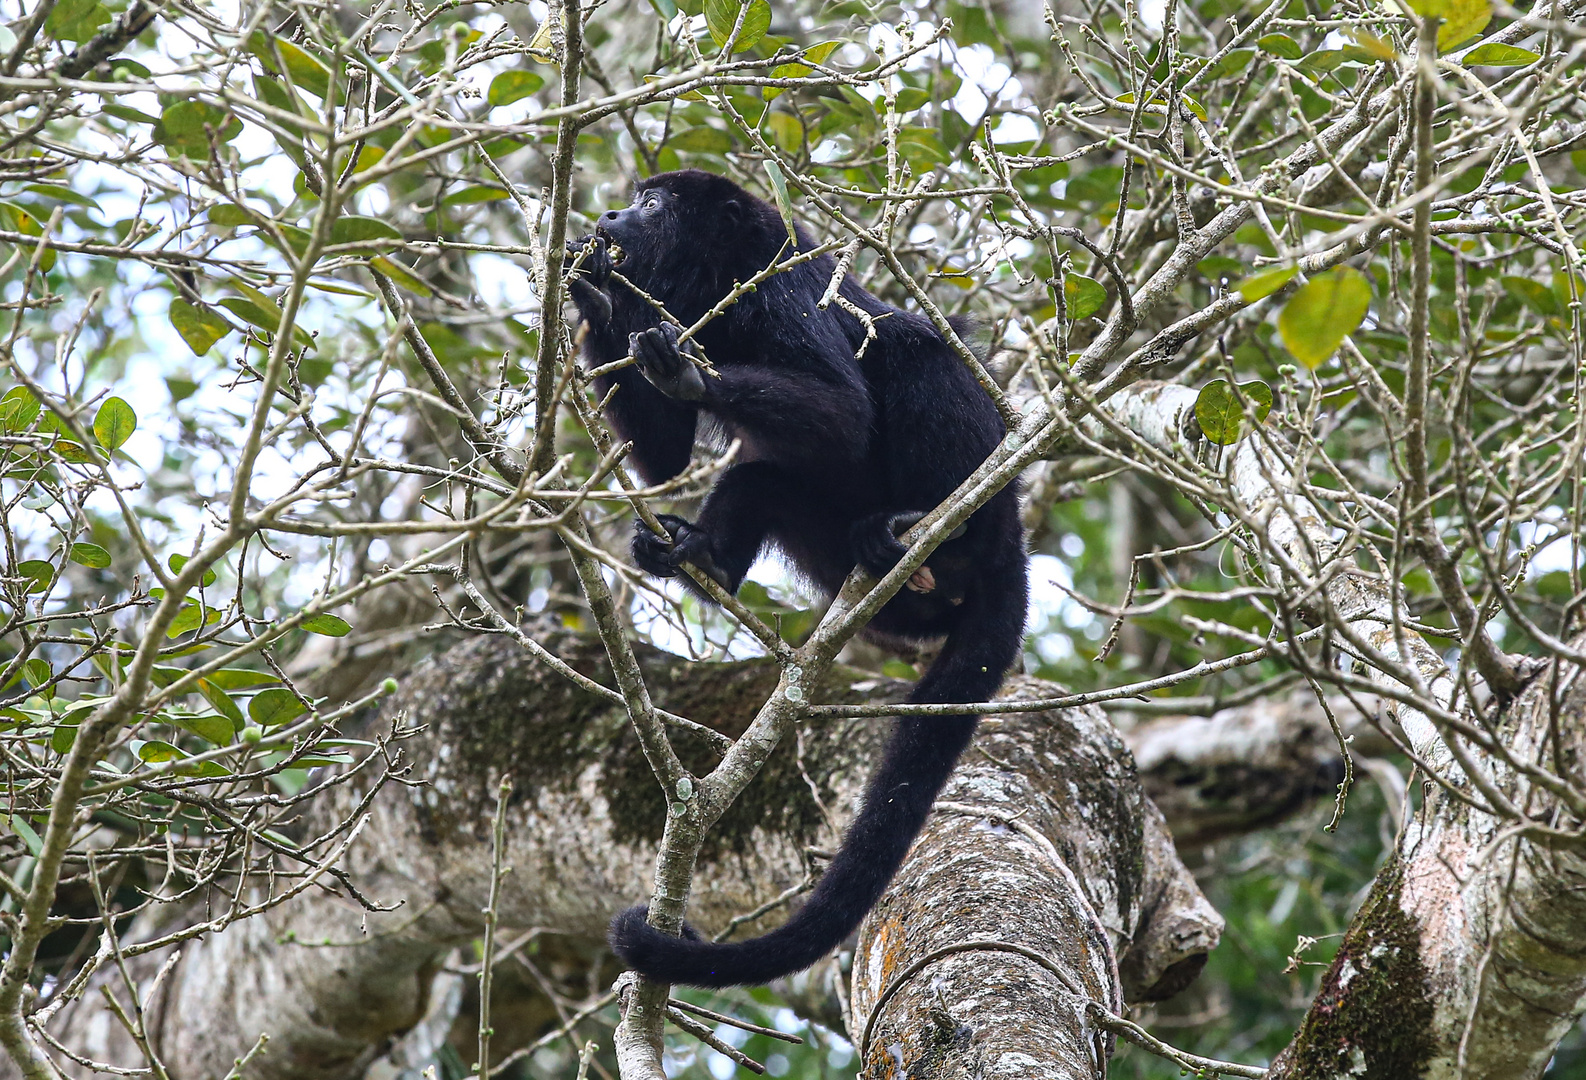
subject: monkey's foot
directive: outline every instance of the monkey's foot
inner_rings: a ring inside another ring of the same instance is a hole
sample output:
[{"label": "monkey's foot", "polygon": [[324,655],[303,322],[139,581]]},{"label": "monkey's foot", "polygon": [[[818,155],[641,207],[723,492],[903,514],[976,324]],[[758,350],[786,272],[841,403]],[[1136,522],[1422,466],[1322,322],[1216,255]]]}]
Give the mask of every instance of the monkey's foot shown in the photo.
[{"label": "monkey's foot", "polygon": [[897,539],[892,520],[899,515],[882,512],[859,520],[852,526],[851,539],[857,563],[861,564],[873,577],[882,577],[892,569],[908,549]]},{"label": "monkey's foot", "polygon": [[662,578],[677,576],[684,562],[692,564],[730,592],[732,588],[712,555],[708,533],[677,515],[663,514],[657,518],[669,535],[664,540],[642,521],[637,521],[631,548],[632,559],[645,573]]}]

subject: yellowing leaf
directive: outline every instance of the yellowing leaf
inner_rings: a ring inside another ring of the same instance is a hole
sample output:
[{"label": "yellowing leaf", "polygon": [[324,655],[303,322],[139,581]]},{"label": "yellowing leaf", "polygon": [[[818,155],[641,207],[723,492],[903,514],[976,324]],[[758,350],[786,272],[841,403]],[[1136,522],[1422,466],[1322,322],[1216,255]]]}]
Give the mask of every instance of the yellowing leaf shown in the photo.
[{"label": "yellowing leaf", "polygon": [[1100,310],[1107,300],[1106,288],[1100,282],[1085,276],[1071,273],[1066,276],[1064,283],[1064,296],[1069,319],[1075,321],[1086,318]]},{"label": "yellowing leaf", "polygon": [[[1248,421],[1252,419],[1256,425],[1262,423],[1270,412],[1273,402],[1271,387],[1261,381],[1239,384],[1237,395],[1226,380],[1218,379],[1207,384],[1199,393],[1195,406],[1195,416],[1204,436],[1211,442],[1221,445],[1233,445],[1247,432]],[[1248,404],[1251,415],[1247,416],[1245,409]]]},{"label": "yellowing leaf", "polygon": [[233,329],[231,325],[209,309],[194,305],[178,297],[172,300],[168,310],[168,319],[195,355],[203,355],[219,340]]},{"label": "yellowing leaf", "polygon": [[1264,272],[1241,280],[1234,287],[1247,302],[1253,303],[1270,295],[1281,288],[1297,274],[1298,266],[1290,266]]},{"label": "yellowing leaf", "polygon": [[120,397],[110,397],[100,407],[93,422],[93,431],[100,444],[107,450],[114,451],[124,444],[136,430],[137,418],[132,408]]},{"label": "yellowing leaf", "polygon": [[[804,50],[803,55],[810,63],[795,62],[779,65],[771,71],[771,77],[793,79],[807,77],[814,69],[813,64],[823,64],[833,51],[842,45],[842,41],[830,40],[814,44]],[[785,92],[786,88],[767,86],[762,89],[763,98],[768,102]]]},{"label": "yellowing leaf", "polygon": [[1495,42],[1489,42],[1472,49],[1459,59],[1466,66],[1518,67],[1530,65],[1540,59],[1540,55],[1532,50]]},{"label": "yellowing leaf", "polygon": [[1368,280],[1360,271],[1347,267],[1340,267],[1314,278],[1288,300],[1278,320],[1279,333],[1290,354],[1313,371],[1333,354],[1349,334],[1359,327],[1369,308],[1372,292]]},{"label": "yellowing leaf", "polygon": [[1492,16],[1491,0],[1402,0],[1402,5],[1423,18],[1435,17],[1443,21],[1438,29],[1437,44],[1439,51],[1445,51],[1474,37],[1483,31]]}]

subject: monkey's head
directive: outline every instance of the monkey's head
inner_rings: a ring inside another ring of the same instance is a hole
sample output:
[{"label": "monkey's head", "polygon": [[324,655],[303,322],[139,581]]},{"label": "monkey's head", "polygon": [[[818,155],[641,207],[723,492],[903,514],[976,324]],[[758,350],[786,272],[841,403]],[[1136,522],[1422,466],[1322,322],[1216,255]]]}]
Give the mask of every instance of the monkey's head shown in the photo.
[{"label": "monkey's head", "polygon": [[[691,299],[703,299],[707,305],[726,293],[733,280],[742,280],[764,268],[786,241],[786,231],[776,210],[726,178],[694,168],[651,176],[638,184],[631,206],[601,214],[595,231],[622,249],[623,258],[617,265],[624,276],[665,302],[685,294]],[[702,289],[718,293],[710,297],[698,296]]]}]

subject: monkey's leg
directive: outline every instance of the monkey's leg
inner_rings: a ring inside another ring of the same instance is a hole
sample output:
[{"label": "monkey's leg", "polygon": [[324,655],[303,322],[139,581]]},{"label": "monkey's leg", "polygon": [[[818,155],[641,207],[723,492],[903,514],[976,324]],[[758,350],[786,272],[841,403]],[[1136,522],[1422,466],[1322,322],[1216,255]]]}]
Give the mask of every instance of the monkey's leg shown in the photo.
[{"label": "monkey's leg", "polygon": [[784,472],[768,462],[758,461],[733,466],[723,473],[707,497],[697,521],[691,522],[668,514],[660,517],[671,536],[664,541],[642,522],[637,524],[632,551],[636,563],[647,572],[659,576],[674,576],[683,561],[694,563],[730,592],[735,592],[760,552],[774,523],[786,512],[794,496]]}]

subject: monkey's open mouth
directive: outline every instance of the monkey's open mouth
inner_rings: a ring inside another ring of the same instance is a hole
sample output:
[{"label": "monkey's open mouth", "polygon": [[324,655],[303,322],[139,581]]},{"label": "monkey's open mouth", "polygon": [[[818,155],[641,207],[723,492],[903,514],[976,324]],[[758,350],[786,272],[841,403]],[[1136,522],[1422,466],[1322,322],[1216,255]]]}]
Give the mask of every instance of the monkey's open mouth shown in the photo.
[{"label": "monkey's open mouth", "polygon": [[595,231],[595,235],[605,242],[609,256],[613,266],[619,265],[626,259],[626,253],[610,234],[603,228],[597,225]]}]

